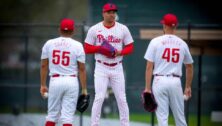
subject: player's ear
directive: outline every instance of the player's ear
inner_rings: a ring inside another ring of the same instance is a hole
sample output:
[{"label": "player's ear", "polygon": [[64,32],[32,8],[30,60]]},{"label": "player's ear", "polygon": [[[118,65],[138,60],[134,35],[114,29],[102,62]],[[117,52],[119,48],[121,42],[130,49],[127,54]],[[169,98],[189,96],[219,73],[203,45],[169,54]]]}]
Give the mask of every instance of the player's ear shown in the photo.
[{"label": "player's ear", "polygon": [[73,30],[71,34],[74,35],[75,34],[75,30]]},{"label": "player's ear", "polygon": [[104,20],[104,16],[105,12],[102,12],[102,17]]},{"label": "player's ear", "polygon": [[61,29],[59,27],[58,30],[59,34],[61,34]]}]

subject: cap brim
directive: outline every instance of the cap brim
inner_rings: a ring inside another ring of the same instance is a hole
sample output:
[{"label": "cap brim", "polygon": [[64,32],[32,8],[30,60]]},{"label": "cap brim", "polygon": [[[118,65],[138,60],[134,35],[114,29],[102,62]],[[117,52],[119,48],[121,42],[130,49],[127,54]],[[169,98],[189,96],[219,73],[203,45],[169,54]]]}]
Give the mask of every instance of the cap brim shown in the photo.
[{"label": "cap brim", "polygon": [[109,10],[104,10],[103,12],[113,11],[117,12],[119,10],[113,9]]}]

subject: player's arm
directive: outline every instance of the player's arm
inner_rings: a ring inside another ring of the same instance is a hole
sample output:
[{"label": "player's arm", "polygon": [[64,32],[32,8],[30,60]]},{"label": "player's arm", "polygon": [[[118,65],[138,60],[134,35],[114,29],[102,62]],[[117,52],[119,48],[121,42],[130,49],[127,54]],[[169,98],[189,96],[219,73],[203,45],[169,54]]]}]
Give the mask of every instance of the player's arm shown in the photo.
[{"label": "player's arm", "polygon": [[98,46],[94,45],[96,40],[96,34],[94,33],[96,33],[94,29],[92,28],[91,27],[88,31],[87,35],[86,36],[84,46],[84,50],[86,54],[93,54],[98,52],[100,47],[101,46]]},{"label": "player's arm", "polygon": [[145,87],[145,92],[150,92],[151,94],[151,82],[153,70],[154,63],[147,60],[146,70],[145,77],[146,84]]},{"label": "player's arm", "polygon": [[82,63],[78,61],[78,65],[79,77],[81,85],[82,90],[82,94],[87,94],[87,90],[86,79],[86,74],[85,63]]},{"label": "player's arm", "polygon": [[125,46],[124,47],[122,50],[116,52],[116,56],[122,55],[120,56],[131,54],[133,52],[134,48],[134,47],[133,43],[131,43]]},{"label": "player's arm", "polygon": [[186,70],[186,76],[185,89],[184,94],[187,96],[189,97],[187,98],[191,97],[192,93],[191,95],[191,88],[193,77],[193,64],[185,64]]},{"label": "player's arm", "polygon": [[116,53],[116,56],[122,55],[121,56],[127,55],[132,53],[134,48],[133,41],[134,41],[130,32],[128,28],[125,26],[126,27],[122,27],[124,28],[123,33],[124,31],[124,36],[123,41],[124,45],[125,45],[122,50],[119,51],[119,49]]},{"label": "player's arm", "polygon": [[85,42],[84,46],[84,50],[86,54],[93,54],[98,52],[101,46],[97,46],[89,44]]},{"label": "player's arm", "polygon": [[48,91],[48,89],[46,83],[48,72],[48,59],[42,59],[41,61],[40,76],[40,92],[43,97],[43,94]]}]

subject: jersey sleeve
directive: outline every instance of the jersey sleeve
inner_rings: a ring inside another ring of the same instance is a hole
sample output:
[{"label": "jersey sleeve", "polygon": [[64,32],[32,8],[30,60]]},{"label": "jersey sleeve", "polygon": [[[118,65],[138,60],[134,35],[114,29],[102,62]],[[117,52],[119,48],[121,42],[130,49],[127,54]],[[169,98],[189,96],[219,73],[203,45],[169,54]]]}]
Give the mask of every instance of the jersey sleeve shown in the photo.
[{"label": "jersey sleeve", "polygon": [[85,41],[85,43],[87,43],[91,45],[95,45],[94,44],[96,40],[95,32],[94,32],[93,28],[90,28],[88,31]]},{"label": "jersey sleeve", "polygon": [[151,41],[150,44],[149,44],[145,54],[144,58],[149,61],[154,62],[155,50],[154,44],[153,43],[155,42]]},{"label": "jersey sleeve", "polygon": [[124,33],[125,31],[124,36],[124,40],[123,38],[124,45],[127,45],[133,42],[134,41],[130,32],[128,28],[125,26],[124,29]]},{"label": "jersey sleeve", "polygon": [[193,62],[193,60],[191,54],[187,45],[185,45],[185,54],[183,63],[186,64],[192,64]]},{"label": "jersey sleeve", "polygon": [[77,58],[77,62],[78,61],[82,63],[85,63],[85,54],[82,44],[80,47],[79,45],[79,50]]},{"label": "jersey sleeve", "polygon": [[48,53],[48,42],[46,42],[42,48],[42,50],[41,59],[45,59],[49,58]]}]

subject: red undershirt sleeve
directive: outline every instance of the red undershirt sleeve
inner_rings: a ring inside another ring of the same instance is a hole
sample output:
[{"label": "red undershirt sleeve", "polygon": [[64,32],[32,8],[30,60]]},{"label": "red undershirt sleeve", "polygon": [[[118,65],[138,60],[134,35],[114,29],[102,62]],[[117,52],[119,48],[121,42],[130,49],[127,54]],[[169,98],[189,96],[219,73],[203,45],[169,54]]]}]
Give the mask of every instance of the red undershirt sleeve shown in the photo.
[{"label": "red undershirt sleeve", "polygon": [[90,54],[97,53],[100,47],[100,46],[91,45],[87,43],[84,44],[84,49],[86,54]]},{"label": "red undershirt sleeve", "polygon": [[132,53],[134,48],[133,43],[126,45],[121,52],[121,55],[127,55],[131,53]]}]

